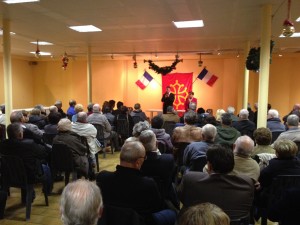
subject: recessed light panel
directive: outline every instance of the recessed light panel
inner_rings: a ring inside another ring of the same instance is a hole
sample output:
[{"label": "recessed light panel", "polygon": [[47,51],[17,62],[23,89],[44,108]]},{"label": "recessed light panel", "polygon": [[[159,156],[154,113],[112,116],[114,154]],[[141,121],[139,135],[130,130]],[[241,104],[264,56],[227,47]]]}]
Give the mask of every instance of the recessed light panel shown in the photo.
[{"label": "recessed light panel", "polygon": [[178,22],[173,21],[174,25],[178,28],[190,28],[203,27],[204,25],[203,20],[195,20],[191,21],[176,21]]},{"label": "recessed light panel", "polygon": [[[39,52],[39,55],[44,56],[49,56],[52,54],[49,52]],[[36,52],[29,52],[32,54],[36,54]]]},{"label": "recessed light panel", "polygon": [[39,2],[39,0],[4,0],[2,1],[8,4],[25,3],[32,2]]},{"label": "recessed light panel", "polygon": [[33,44],[46,45],[53,45],[53,43],[41,41],[38,41],[38,44],[35,40],[35,42],[29,42]]},{"label": "recessed light panel", "polygon": [[92,25],[86,25],[82,26],[72,26],[68,27],[76,31],[81,32],[97,32],[102,31],[102,30]]},{"label": "recessed light panel", "polygon": [[300,18],[299,16],[296,20],[296,22],[300,22]]}]

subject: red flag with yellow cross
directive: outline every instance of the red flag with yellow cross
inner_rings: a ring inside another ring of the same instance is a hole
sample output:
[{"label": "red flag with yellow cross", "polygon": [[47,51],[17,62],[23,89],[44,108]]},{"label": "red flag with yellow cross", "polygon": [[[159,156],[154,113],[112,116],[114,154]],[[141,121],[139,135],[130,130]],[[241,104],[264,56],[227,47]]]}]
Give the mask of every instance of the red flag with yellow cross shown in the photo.
[{"label": "red flag with yellow cross", "polygon": [[189,91],[192,91],[192,84],[193,74],[192,72],[190,73],[178,73],[168,74],[164,76],[162,76],[162,94],[164,94],[167,86],[170,86],[171,90],[171,91],[175,96],[175,100],[173,104],[175,110],[184,110],[184,104],[187,97]]}]

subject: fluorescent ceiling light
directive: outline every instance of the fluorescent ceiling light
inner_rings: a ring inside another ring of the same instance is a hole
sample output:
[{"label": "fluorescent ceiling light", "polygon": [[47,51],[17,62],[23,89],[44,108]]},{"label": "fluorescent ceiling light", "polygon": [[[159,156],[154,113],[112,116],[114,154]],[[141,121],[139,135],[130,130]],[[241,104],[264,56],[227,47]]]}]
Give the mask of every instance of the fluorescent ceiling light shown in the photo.
[{"label": "fluorescent ceiling light", "polygon": [[[289,37],[300,37],[300,32],[296,33],[295,33],[291,36]],[[286,37],[281,34],[279,37],[281,38],[285,38]]]},{"label": "fluorescent ceiling light", "polygon": [[72,26],[68,27],[76,31],[81,32],[97,32],[102,31],[102,30],[92,25],[86,25],[82,26]]},{"label": "fluorescent ceiling light", "polygon": [[[0,30],[0,36],[3,35],[3,30]],[[10,35],[15,35],[17,33],[11,32],[10,31]]]},{"label": "fluorescent ceiling light", "polygon": [[188,28],[203,27],[204,25],[203,20],[195,20],[191,21],[176,21],[178,22],[173,21],[174,25],[178,28]]},{"label": "fluorescent ceiling light", "polygon": [[[52,54],[49,52],[39,52],[39,55],[44,56],[49,56]],[[35,55],[37,53],[35,52],[30,52],[30,53]]]},{"label": "fluorescent ceiling light", "polygon": [[300,18],[299,16],[296,20],[296,22],[300,22]]},{"label": "fluorescent ceiling light", "polygon": [[4,0],[2,1],[8,4],[25,3],[30,2],[39,2],[39,0]]},{"label": "fluorescent ceiling light", "polygon": [[[41,41],[38,41],[38,44],[41,45],[53,45],[53,43]],[[35,42],[29,42],[36,45],[37,44],[36,40]]]}]

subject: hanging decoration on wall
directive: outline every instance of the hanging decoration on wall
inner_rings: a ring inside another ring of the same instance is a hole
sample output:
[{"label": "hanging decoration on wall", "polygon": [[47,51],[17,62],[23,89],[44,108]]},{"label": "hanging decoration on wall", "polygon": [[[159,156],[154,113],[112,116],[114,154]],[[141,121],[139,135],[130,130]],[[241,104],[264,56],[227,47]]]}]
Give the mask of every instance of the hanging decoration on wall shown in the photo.
[{"label": "hanging decoration on wall", "polygon": [[67,53],[65,52],[62,58],[62,67],[65,71],[68,65],[69,59]]},{"label": "hanging decoration on wall", "polygon": [[[256,48],[251,48],[249,52],[248,56],[246,60],[246,67],[247,69],[257,73],[259,72],[260,56],[260,47]],[[272,61],[272,56],[271,56],[273,48],[275,44],[275,43],[272,39],[270,42],[270,65]]]},{"label": "hanging decoration on wall", "polygon": [[164,76],[169,73],[176,69],[176,65],[180,62],[183,62],[183,59],[179,59],[179,56],[177,55],[176,54],[174,62],[169,66],[160,67],[157,65],[151,60],[144,60],[144,63],[148,62],[149,64],[149,69],[155,70],[154,71],[158,74],[160,74]]},{"label": "hanging decoration on wall", "polygon": [[283,28],[282,35],[286,37],[288,37],[292,36],[295,32],[295,30],[293,22],[291,20],[291,15],[290,10],[291,4],[291,0],[288,0],[288,12],[287,19],[284,20],[283,24]]}]

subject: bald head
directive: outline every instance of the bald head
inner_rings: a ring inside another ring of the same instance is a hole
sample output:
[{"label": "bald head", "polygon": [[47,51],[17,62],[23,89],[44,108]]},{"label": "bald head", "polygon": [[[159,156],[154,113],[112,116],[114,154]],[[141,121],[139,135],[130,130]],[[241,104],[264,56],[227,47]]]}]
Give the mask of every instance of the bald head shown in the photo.
[{"label": "bald head", "polygon": [[77,115],[77,122],[84,123],[88,122],[87,121],[87,114],[84,112],[79,112]]},{"label": "bald head", "polygon": [[142,143],[138,141],[130,141],[128,142],[127,142],[122,146],[120,155],[120,159],[121,165],[123,162],[130,163],[134,163],[140,158],[144,157],[145,155],[145,149]]},{"label": "bald head", "polygon": [[234,153],[244,156],[248,157],[251,156],[252,153],[254,149],[254,143],[252,139],[248,136],[244,135],[244,136],[239,137],[236,141],[234,145]]}]

